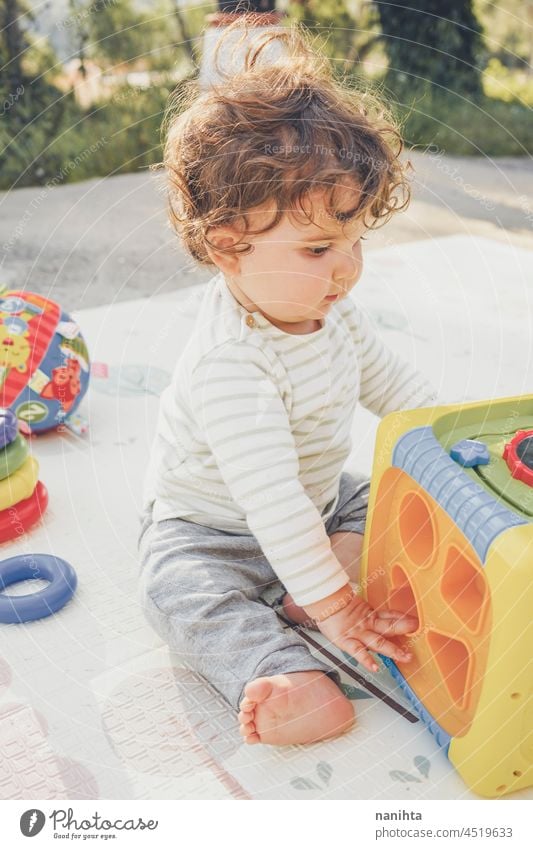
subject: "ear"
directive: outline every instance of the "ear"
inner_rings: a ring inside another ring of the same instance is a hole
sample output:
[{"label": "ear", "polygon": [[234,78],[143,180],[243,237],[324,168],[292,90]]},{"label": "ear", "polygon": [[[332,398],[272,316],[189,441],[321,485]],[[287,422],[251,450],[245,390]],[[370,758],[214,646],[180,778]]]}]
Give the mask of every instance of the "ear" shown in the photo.
[{"label": "ear", "polygon": [[[241,262],[239,254],[228,254],[217,250],[217,248],[227,248],[237,243],[240,239],[235,232],[228,227],[210,227],[206,234],[212,244],[205,244],[205,249],[213,263],[223,272],[232,275],[239,275],[241,270]],[[214,248],[210,246],[214,245]]]}]

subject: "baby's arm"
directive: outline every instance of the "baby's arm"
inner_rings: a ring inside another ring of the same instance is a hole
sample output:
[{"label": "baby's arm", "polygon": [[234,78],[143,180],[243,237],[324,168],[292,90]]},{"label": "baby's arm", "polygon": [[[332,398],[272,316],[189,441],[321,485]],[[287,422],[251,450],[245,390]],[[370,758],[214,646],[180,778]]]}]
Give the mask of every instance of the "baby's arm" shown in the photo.
[{"label": "baby's arm", "polygon": [[305,610],[316,622],[321,632],[338,647],[361,662],[369,671],[377,671],[378,667],[367,648],[388,656],[399,662],[411,660],[411,653],[403,650],[388,638],[413,632],[418,626],[418,620],[399,611],[389,610],[376,611],[363,599],[354,593],[351,587],[348,583],[335,593],[320,601],[305,606]]},{"label": "baby's arm", "polygon": [[432,406],[438,402],[437,391],[421,372],[386,346],[370,320],[356,303],[352,301],[352,310],[349,318],[352,337],[356,343],[361,371],[361,382],[359,399],[361,404],[375,414],[381,417],[393,411],[412,409],[419,407]]},{"label": "baby's arm", "polygon": [[[311,616],[333,614],[319,624],[321,631],[338,646],[358,659],[370,669],[374,663],[365,646],[401,660],[398,648],[385,637],[414,630],[417,622],[394,612],[375,612],[352,591],[347,574],[333,552],[320,514],[299,481],[299,460],[286,409],[264,354],[245,343],[232,342],[220,347],[202,359],[193,373],[190,394],[192,407],[201,433],[212,451],[223,479],[235,501],[245,513],[248,525],[277,575],[298,605],[304,607]],[[339,610],[345,600],[350,602]]]},{"label": "baby's arm", "polygon": [[[319,600],[337,591],[348,582],[348,575],[333,552],[319,511],[308,495],[299,478],[300,463],[287,409],[282,396],[283,375],[276,379],[278,364],[270,362],[264,352],[247,342],[231,341],[206,354],[195,368],[191,377],[190,400],[200,436],[207,442],[222,477],[233,499],[245,514],[248,526],[277,575],[299,606]],[[197,480],[191,479],[191,487],[209,486],[205,469],[200,465]]]}]

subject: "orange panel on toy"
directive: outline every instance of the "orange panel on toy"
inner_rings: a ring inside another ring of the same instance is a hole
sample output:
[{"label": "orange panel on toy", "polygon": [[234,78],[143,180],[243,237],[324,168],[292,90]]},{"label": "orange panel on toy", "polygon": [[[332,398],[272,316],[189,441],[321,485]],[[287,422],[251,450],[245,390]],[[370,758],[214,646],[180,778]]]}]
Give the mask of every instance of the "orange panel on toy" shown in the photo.
[{"label": "orange panel on toy", "polygon": [[414,491],[408,491],[402,499],[398,517],[398,527],[404,551],[414,565],[422,567],[429,566],[433,559],[436,549],[435,545],[436,541],[435,522],[432,508],[427,497]]},{"label": "orange panel on toy", "polygon": [[487,593],[486,581],[481,569],[454,546],[450,546],[447,553],[441,585],[441,590],[443,598],[470,630],[477,631],[481,622],[483,613],[486,608],[485,602]]},{"label": "orange panel on toy", "polygon": [[407,473],[396,467],[391,467],[381,476],[369,530],[367,588],[368,601],[375,607],[386,607],[412,613],[418,617],[419,627],[414,633],[395,640],[412,651],[412,661],[397,668],[426,708],[445,731],[454,736],[465,735],[473,719],[481,688],[486,662],[490,631],[490,600],[482,565],[475,551],[445,510]]},{"label": "orange panel on toy", "polygon": [[420,622],[420,615],[414,592],[406,573],[399,564],[395,564],[392,569],[391,574],[391,587],[388,600],[388,608],[400,611],[405,614],[416,617]]},{"label": "orange panel on toy", "polygon": [[430,630],[427,634],[428,643],[451,698],[460,708],[464,708],[467,701],[467,695],[470,689],[470,682],[472,667],[472,660],[471,653],[467,645],[463,642],[445,634]]}]

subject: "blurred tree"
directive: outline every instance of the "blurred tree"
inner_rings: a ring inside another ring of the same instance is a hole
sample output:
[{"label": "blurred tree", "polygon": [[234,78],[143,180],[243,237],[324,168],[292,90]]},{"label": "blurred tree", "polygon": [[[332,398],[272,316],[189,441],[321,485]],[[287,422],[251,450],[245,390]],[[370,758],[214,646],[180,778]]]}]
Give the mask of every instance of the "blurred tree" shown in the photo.
[{"label": "blurred tree", "polygon": [[27,4],[18,0],[5,0],[0,8],[0,84],[4,93],[8,93],[8,90],[14,91],[23,84],[22,61],[23,52],[28,46],[28,41],[22,28],[21,23],[22,16],[30,14]]},{"label": "blurred tree", "polygon": [[79,60],[79,66],[81,74],[86,78],[86,68],[85,63],[87,43],[89,39],[89,32],[87,22],[90,15],[90,8],[88,3],[83,0],[68,0],[70,18],[66,20],[72,23],[71,30],[73,33],[74,51]]},{"label": "blurred tree", "polygon": [[27,0],[4,0],[0,7],[0,113],[2,117],[0,124],[0,172],[3,185],[20,186],[42,183],[61,172],[61,156],[50,148],[53,140],[61,136],[78,114],[73,97],[64,95],[49,79],[51,67],[58,61],[50,47],[43,49],[35,44],[30,28],[33,18]]},{"label": "blurred tree", "polygon": [[343,0],[292,0],[289,6],[290,17],[297,20],[312,32],[317,38],[323,51],[332,61],[336,74],[341,75],[346,72],[361,73],[360,64],[383,37],[377,26],[377,16],[371,3],[360,0],[351,0],[350,4]]},{"label": "blurred tree", "polygon": [[183,48],[187,54],[189,61],[193,66],[195,63],[195,54],[193,41],[188,31],[187,23],[184,15],[180,7],[180,0],[170,0],[177,26]]},{"label": "blurred tree", "polygon": [[124,63],[133,63],[149,51],[153,28],[152,15],[137,11],[131,0],[114,0],[114,2],[103,2],[102,0],[86,3],[74,0],[74,2],[87,7],[86,23],[90,42],[88,48],[92,58],[100,64],[110,67]]},{"label": "blurred tree", "polygon": [[185,57],[192,63],[194,58],[192,37],[188,34],[186,21],[177,0],[161,0],[140,11],[133,0],[93,0],[88,5],[89,14],[86,21],[90,42],[87,49],[93,59],[100,64],[110,68],[123,63],[137,64],[153,70],[170,70]]},{"label": "blurred tree", "polygon": [[389,64],[386,80],[387,84],[395,93],[403,90],[424,89],[430,86],[438,86],[448,91],[476,97],[482,96],[481,71],[480,63],[484,60],[480,25],[473,11],[472,0],[409,0],[408,4],[391,1],[373,0],[377,8]]},{"label": "blurred tree", "polygon": [[485,42],[492,56],[497,57],[502,64],[510,68],[521,68],[531,75],[533,71],[533,0],[500,0],[497,4],[490,0],[474,0],[474,9],[485,30]]}]

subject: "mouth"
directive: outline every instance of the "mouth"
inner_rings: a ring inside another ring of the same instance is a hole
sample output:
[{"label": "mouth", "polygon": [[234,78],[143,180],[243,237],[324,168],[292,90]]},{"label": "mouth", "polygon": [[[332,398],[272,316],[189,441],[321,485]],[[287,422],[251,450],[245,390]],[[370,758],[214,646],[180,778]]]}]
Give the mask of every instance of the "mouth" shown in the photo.
[{"label": "mouth", "polygon": [[335,301],[340,297],[337,295],[332,295],[334,296],[329,296],[325,298],[325,300],[331,302]]}]

